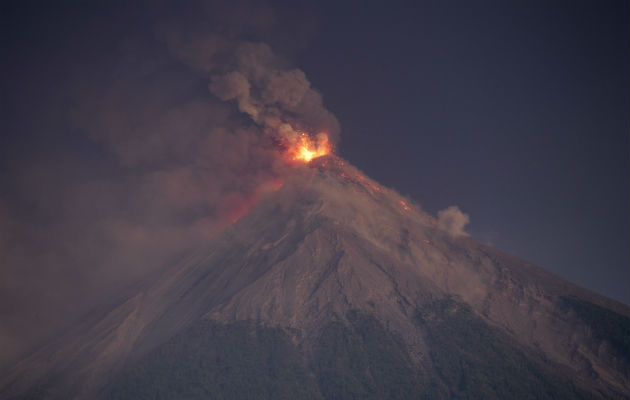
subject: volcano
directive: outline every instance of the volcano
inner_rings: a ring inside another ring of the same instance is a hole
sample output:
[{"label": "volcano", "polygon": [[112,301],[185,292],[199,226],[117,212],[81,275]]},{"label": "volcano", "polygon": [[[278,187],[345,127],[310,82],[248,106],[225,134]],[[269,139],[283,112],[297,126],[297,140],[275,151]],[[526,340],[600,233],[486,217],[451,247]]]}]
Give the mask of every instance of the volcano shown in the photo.
[{"label": "volcano", "polygon": [[269,195],[204,248],[185,256],[125,291],[120,298],[94,312],[5,372],[0,382],[1,399],[207,399],[346,399],[467,398],[491,399],[522,398],[551,399],[629,398],[629,307],[589,291],[529,263],[503,253],[461,233],[444,230],[437,220],[411,201],[375,182],[340,158],[327,155],[295,168],[279,189]]}]

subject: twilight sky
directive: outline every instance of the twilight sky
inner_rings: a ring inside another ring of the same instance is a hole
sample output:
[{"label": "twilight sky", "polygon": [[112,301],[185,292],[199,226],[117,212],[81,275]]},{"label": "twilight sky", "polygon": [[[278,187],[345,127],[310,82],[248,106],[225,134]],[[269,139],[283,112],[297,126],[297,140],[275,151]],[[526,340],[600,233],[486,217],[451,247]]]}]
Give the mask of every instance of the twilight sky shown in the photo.
[{"label": "twilight sky", "polygon": [[470,1],[324,3],[235,1],[218,2],[160,0],[113,2],[98,6],[88,2],[2,2],[2,49],[0,165],[0,319],[0,365],[135,279],[211,237],[256,200],[283,171],[273,155],[276,148],[265,131],[277,129],[279,119],[301,129],[324,129],[338,140],[338,153],[376,180],[416,200],[431,214],[454,204],[471,217],[467,231],[478,240],[535,263],[578,284],[628,304],[629,299],[628,84],[628,2]]}]

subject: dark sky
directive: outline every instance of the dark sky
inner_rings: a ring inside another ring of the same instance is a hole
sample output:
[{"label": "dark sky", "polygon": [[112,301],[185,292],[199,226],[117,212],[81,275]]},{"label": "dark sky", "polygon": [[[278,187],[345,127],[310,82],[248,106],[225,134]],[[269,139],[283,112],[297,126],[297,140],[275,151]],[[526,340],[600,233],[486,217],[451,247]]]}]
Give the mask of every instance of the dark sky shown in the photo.
[{"label": "dark sky", "polygon": [[578,284],[628,303],[630,279],[628,193],[629,114],[628,91],[629,52],[628,1],[582,2],[535,1],[455,2],[434,1],[392,6],[367,2],[371,5],[322,8],[319,29],[299,63],[314,84],[324,95],[325,104],[338,116],[342,129],[341,154],[372,177],[410,196],[432,213],[454,203],[472,217],[468,230],[473,237],[553,271]]},{"label": "dark sky", "polygon": [[278,121],[303,129],[324,129],[339,139],[338,152],[373,178],[413,198],[432,214],[454,204],[471,217],[467,229],[474,238],[537,264],[583,286],[626,303],[629,299],[628,82],[628,2],[497,1],[493,2],[271,2],[243,0],[224,2],[158,0],[154,1],[68,2],[2,2],[2,45],[0,167],[0,313],[0,360],[7,360],[129,282],[207,240],[254,203],[283,172],[276,159],[276,148],[265,131],[280,131]]}]

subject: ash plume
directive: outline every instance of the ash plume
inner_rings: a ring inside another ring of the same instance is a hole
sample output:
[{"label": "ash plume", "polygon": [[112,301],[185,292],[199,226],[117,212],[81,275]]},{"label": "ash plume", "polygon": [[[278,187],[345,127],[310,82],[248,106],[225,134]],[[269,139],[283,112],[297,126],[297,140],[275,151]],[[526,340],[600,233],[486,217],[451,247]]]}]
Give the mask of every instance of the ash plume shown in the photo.
[{"label": "ash plume", "polygon": [[461,211],[457,206],[450,206],[443,210],[438,211],[438,227],[454,236],[469,235],[464,231],[464,227],[470,222],[469,216]]},{"label": "ash plume", "polygon": [[[273,52],[267,38],[295,35],[274,11],[260,2],[188,2],[184,4],[166,1],[153,4],[115,3],[95,9],[78,6],[70,14],[60,8],[58,20],[16,20],[14,29],[18,38],[38,24],[55,33],[46,48],[34,44],[25,51],[16,51],[25,45],[15,40],[15,59],[10,62],[2,82],[8,105],[3,112],[8,132],[1,147],[0,232],[0,316],[0,367],[7,364],[34,344],[104,299],[114,298],[120,288],[204,242],[240,217],[281,179],[287,166],[279,159],[272,139],[299,130],[326,131],[333,142],[339,135],[338,121],[323,105],[322,96],[312,88],[304,73]],[[31,145],[27,150],[18,145],[24,136]]]},{"label": "ash plume", "polygon": [[303,71],[297,69],[281,70],[276,67],[275,57],[268,45],[264,44],[243,43],[237,46],[233,70],[226,73],[212,75],[209,87],[211,92],[224,101],[235,100],[240,111],[250,116],[252,120],[274,135],[285,137],[295,133],[296,129],[303,129],[316,132],[324,130],[334,138],[338,136],[339,128],[335,117],[323,107],[321,95],[311,87]]}]

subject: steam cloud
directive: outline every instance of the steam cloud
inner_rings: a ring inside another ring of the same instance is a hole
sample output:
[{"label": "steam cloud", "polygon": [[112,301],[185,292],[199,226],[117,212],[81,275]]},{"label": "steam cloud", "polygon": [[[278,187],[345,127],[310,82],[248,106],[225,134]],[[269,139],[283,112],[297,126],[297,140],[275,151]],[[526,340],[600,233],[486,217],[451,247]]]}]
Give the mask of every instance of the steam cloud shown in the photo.
[{"label": "steam cloud", "polygon": [[453,236],[466,235],[468,234],[464,231],[464,227],[470,222],[469,216],[461,211],[457,206],[451,206],[447,208],[438,212],[438,227],[448,232]]},{"label": "steam cloud", "polygon": [[[210,239],[243,213],[282,178],[286,167],[278,158],[272,137],[289,137],[295,130],[326,131],[333,142],[339,137],[339,123],[323,106],[322,96],[312,88],[304,73],[273,52],[265,38],[301,36],[284,30],[294,27],[260,2],[213,3],[163,1],[149,7],[115,4],[92,12],[79,9],[63,19],[35,21],[55,32],[67,32],[59,26],[82,27],[52,38],[53,54],[36,42],[19,53],[2,80],[9,106],[3,112],[9,133],[0,147],[0,316],[0,367],[101,300],[114,297],[121,287]],[[32,143],[28,149],[21,149],[18,143]],[[40,28],[23,23],[24,30]]]}]

